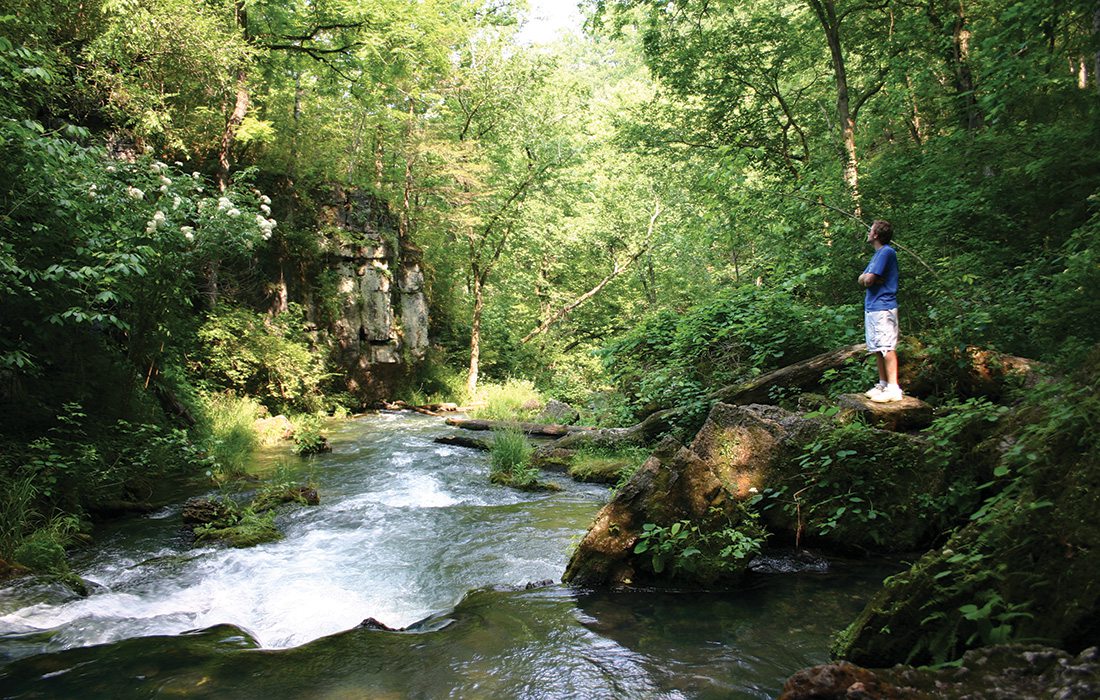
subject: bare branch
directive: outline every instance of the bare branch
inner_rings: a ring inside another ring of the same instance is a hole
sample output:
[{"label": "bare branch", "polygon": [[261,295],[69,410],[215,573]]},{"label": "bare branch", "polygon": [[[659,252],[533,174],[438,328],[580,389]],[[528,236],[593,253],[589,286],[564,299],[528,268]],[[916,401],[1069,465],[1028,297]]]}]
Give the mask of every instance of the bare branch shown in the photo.
[{"label": "bare branch", "polygon": [[646,252],[652,247],[652,237],[657,219],[662,211],[659,199],[655,201],[655,207],[648,226],[646,243],[642,246],[623,264],[615,263],[612,271],[592,288],[560,309],[520,340],[520,344],[524,344],[545,331],[572,311],[596,295],[609,283],[617,277]]}]

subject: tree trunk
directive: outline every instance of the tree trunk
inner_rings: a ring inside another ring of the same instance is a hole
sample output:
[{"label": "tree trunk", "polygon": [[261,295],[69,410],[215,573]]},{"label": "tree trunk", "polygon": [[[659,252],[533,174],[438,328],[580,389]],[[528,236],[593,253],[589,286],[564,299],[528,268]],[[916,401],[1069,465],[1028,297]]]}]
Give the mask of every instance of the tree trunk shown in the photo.
[{"label": "tree trunk", "polygon": [[288,312],[288,304],[289,298],[284,269],[284,262],[280,256],[278,279],[274,286],[271,310],[271,315],[274,316]]},{"label": "tree trunk", "polygon": [[467,395],[472,399],[476,392],[479,372],[480,330],[483,307],[483,283],[479,275],[475,273],[472,277],[473,281],[474,305],[471,323],[470,354],[470,359],[467,383]]},{"label": "tree trunk", "polygon": [[[234,108],[227,120],[221,139],[219,151],[219,169],[217,179],[219,190],[224,192],[229,185],[230,153],[236,132],[243,120],[249,105],[249,96],[247,82],[247,70],[243,65],[237,69],[236,80],[236,98]],[[243,0],[237,0],[234,5],[235,20],[238,27],[247,40],[248,36],[246,8]]]},{"label": "tree trunk", "polygon": [[855,135],[856,128],[855,119],[851,109],[847,76],[840,36],[840,25],[833,0],[810,0],[810,4],[816,13],[823,29],[830,52],[837,92],[837,114],[840,125],[843,150],[843,176],[854,204],[854,212],[857,217],[861,216],[857,147]]},{"label": "tree trunk", "polygon": [[950,33],[951,41],[948,49],[945,53],[944,60],[952,74],[952,78],[954,85],[957,117],[960,127],[971,132],[984,124],[984,116],[978,106],[975,83],[969,61],[969,52],[972,35],[968,27],[967,17],[963,0],[958,0],[951,11],[954,15],[950,27],[946,27],[937,12],[934,3],[930,2],[927,11],[929,21],[936,30],[945,34]]},{"label": "tree trunk", "polygon": [[917,100],[916,94],[910,74],[907,72],[905,77],[911,105],[911,114],[908,123],[910,132],[915,142],[918,146],[923,144],[923,139],[922,122]]},{"label": "tree trunk", "polygon": [[235,106],[228,119],[222,135],[219,151],[219,167],[217,179],[219,190],[223,192],[227,189],[229,182],[229,173],[231,165],[230,154],[236,132],[243,120],[248,108],[249,98],[247,87],[247,72],[241,68],[237,75],[237,89]]},{"label": "tree trunk", "polygon": [[970,43],[972,36],[967,24],[964,4],[960,1],[957,8],[953,31],[953,43],[956,91],[961,101],[961,119],[963,127],[971,131],[980,128],[984,122],[984,117],[978,105],[973,74],[969,61]]},{"label": "tree trunk", "polygon": [[375,132],[374,155],[374,189],[377,194],[381,195],[384,169],[384,153],[383,128],[380,123],[376,128]]},{"label": "tree trunk", "polygon": [[[1095,43],[1098,47],[1094,57],[1094,83],[1098,94],[1100,94],[1100,42]],[[1093,15],[1093,35],[1094,41],[1100,38],[1100,3],[1097,3],[1097,7]]]}]

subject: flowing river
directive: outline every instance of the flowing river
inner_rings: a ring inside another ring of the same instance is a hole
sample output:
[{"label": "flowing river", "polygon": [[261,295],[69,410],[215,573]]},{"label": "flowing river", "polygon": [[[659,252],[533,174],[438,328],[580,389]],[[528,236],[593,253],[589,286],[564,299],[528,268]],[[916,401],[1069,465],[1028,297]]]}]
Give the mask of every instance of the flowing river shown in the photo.
[{"label": "flowing river", "polygon": [[[853,618],[892,566],[862,562],[840,562],[828,573],[754,574],[742,589],[725,593],[617,592],[577,590],[557,584],[573,546],[608,496],[607,487],[578,484],[560,476],[561,492],[531,494],[488,484],[488,454],[432,443],[434,437],[454,432],[438,419],[412,414],[383,413],[336,424],[329,433],[334,451],[293,466],[318,485],[322,505],[288,509],[277,521],[287,538],[245,550],[192,546],[182,530],[179,505],[120,523],[97,535],[97,546],[76,556],[74,570],[97,587],[86,599],[59,586],[22,580],[0,590],[0,696],[25,698],[209,697],[214,698],[771,698],[793,671],[826,660],[829,636]],[[400,632],[360,624],[369,617]]]}]

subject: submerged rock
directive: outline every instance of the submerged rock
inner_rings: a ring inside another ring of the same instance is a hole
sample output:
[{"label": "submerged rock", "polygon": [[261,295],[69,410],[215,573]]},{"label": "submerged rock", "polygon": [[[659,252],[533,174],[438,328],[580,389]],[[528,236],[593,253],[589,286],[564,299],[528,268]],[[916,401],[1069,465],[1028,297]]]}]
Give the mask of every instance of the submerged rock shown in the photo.
[{"label": "submerged rock", "polygon": [[754,573],[765,574],[820,573],[827,573],[830,569],[829,560],[805,550],[781,552],[777,551],[763,552],[752,559],[749,564],[749,570]]},{"label": "submerged rock", "polygon": [[859,697],[868,700],[1039,700],[1091,700],[1100,696],[1100,653],[1095,646],[1087,649],[1075,657],[1062,650],[1039,646],[1001,645],[970,650],[964,655],[958,668],[933,669],[898,666],[885,670],[869,670],[845,661],[813,667],[794,674],[784,686],[780,700],[852,700]]}]

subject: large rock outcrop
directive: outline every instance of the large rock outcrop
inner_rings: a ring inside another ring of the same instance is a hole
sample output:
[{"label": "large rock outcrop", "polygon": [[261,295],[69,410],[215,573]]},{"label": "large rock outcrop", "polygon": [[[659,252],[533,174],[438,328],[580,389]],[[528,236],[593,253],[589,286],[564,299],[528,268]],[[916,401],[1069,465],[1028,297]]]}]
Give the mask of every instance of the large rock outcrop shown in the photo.
[{"label": "large rock outcrop", "polygon": [[765,405],[734,406],[717,403],[689,447],[667,439],[600,512],[571,559],[563,580],[584,585],[616,585],[647,580],[653,573],[647,565],[649,552],[634,553],[648,523],[665,528],[684,520],[703,528],[716,523],[723,528],[745,522],[747,506],[761,513],[766,529],[786,539],[822,544],[838,549],[878,551],[909,551],[936,535],[938,522],[924,507],[947,488],[944,465],[924,459],[931,446],[919,438],[853,423],[812,417]]},{"label": "large rock outcrop", "polygon": [[880,667],[902,662],[921,663],[951,661],[975,646],[1012,640],[1037,641],[1075,652],[1100,643],[1100,546],[1100,443],[1095,426],[1100,404],[1096,394],[1100,354],[1071,381],[1044,382],[1035,387],[991,438],[1001,448],[991,475],[981,487],[986,500],[940,548],[926,554],[908,571],[893,577],[838,640],[833,653],[861,665]]},{"label": "large rock outcrop", "polygon": [[385,203],[364,192],[338,190],[329,205],[322,209],[322,224],[334,233],[330,269],[335,272],[339,312],[331,327],[338,362],[347,372],[349,391],[367,403],[389,397],[393,385],[412,363],[422,360],[428,346],[428,306],[418,252],[410,247],[398,250],[397,224]]}]

